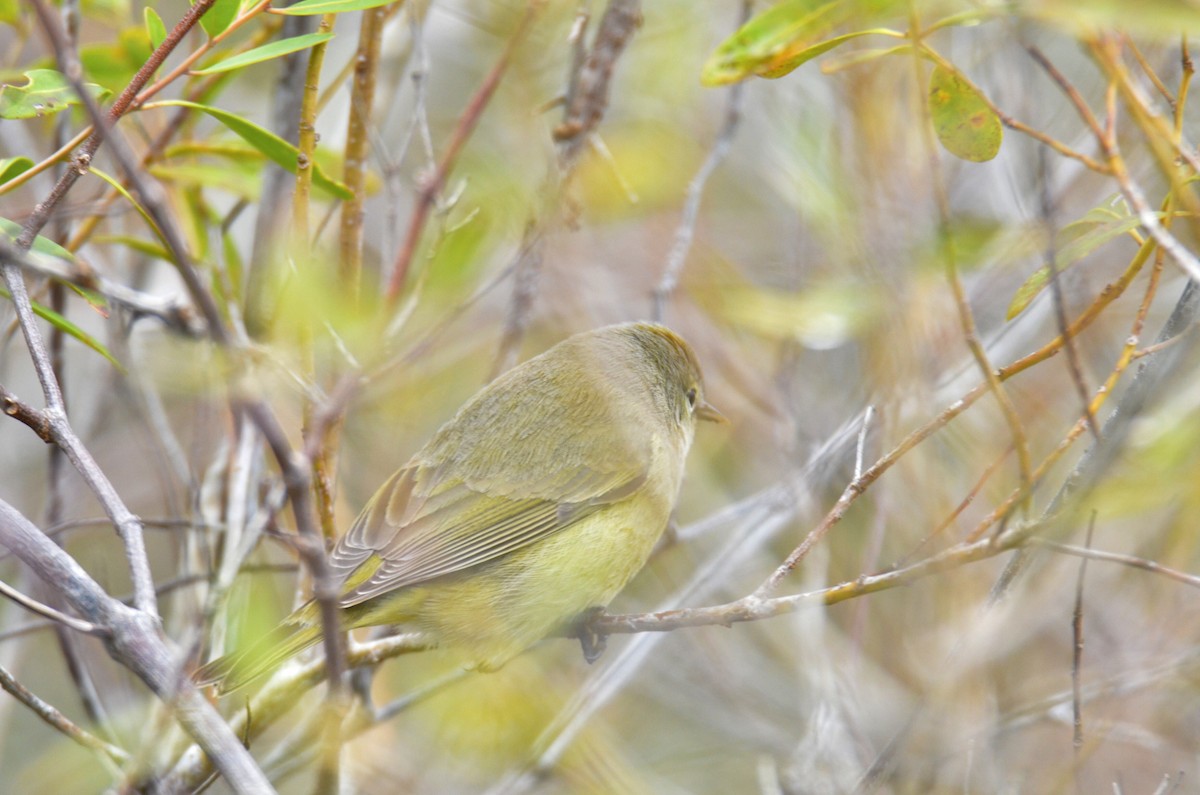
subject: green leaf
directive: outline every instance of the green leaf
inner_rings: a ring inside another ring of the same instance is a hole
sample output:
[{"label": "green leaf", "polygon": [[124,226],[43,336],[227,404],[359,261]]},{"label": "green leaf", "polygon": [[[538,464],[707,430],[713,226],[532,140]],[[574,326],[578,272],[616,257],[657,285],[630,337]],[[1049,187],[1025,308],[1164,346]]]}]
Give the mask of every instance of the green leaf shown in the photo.
[{"label": "green leaf", "polygon": [[[898,33],[889,29],[877,28],[848,33],[808,46],[804,46],[797,50],[787,49],[755,70],[755,74],[770,79],[778,78],[790,73],[803,64],[831,50],[849,40],[868,35],[887,35],[898,36]],[[905,44],[904,49],[909,47]]]},{"label": "green leaf", "polygon": [[[1058,249],[1055,256],[1056,269],[1061,273],[1080,261],[1094,250],[1120,236],[1127,234],[1141,224],[1139,217],[1118,215],[1104,208],[1095,208],[1081,219],[1065,227],[1060,234],[1068,241]],[[1031,275],[1017,290],[1008,307],[1006,318],[1010,320],[1024,310],[1049,283],[1050,271],[1049,266],[1044,266]],[[1162,219],[1163,213],[1156,213],[1156,217]]]},{"label": "green leaf", "polygon": [[303,0],[303,1],[287,7],[272,9],[277,13],[287,15],[316,15],[330,13],[339,13],[364,10],[386,5],[395,0]]},{"label": "green leaf", "polygon": [[[147,104],[143,108],[174,106],[191,108],[208,114],[280,166],[294,174],[298,171],[299,150],[285,140],[237,115],[225,110],[184,100],[166,100]],[[353,198],[352,192],[344,185],[326,176],[321,168],[313,163],[313,184],[327,193],[341,199]]]},{"label": "green leaf", "polygon": [[122,29],[118,35],[116,41],[89,45],[80,50],[80,59],[88,77],[113,92],[122,90],[134,75],[148,60],[153,50],[149,35],[143,26],[129,26]]},{"label": "green leaf", "polygon": [[33,161],[26,157],[15,157],[11,158],[0,159],[0,185],[13,179],[33,167]]},{"label": "green leaf", "polygon": [[150,173],[160,180],[187,187],[222,190],[248,201],[257,201],[261,193],[261,166],[256,168],[246,167],[242,164],[174,164],[170,165],[155,165],[150,168]]},{"label": "green leaf", "polygon": [[201,25],[210,37],[214,37],[224,32],[235,19],[240,8],[241,0],[216,0],[212,7],[200,19]]},{"label": "green leaf", "polygon": [[21,28],[20,5],[17,0],[0,0],[0,23],[7,24],[15,28]]},{"label": "green leaf", "polygon": [[161,245],[144,239],[131,236],[118,235],[120,236],[97,236],[91,239],[94,244],[113,244],[125,246],[144,255],[170,262],[174,261],[167,249]]},{"label": "green leaf", "polygon": [[[107,183],[132,205],[135,210],[143,219],[158,238],[165,248],[169,250],[166,239],[148,211],[137,201],[117,179],[103,171],[93,166],[88,170],[94,175]],[[167,259],[174,261],[172,257]]]},{"label": "green leaf", "polygon": [[330,40],[334,37],[334,33],[312,33],[273,42],[239,54],[202,69],[192,70],[192,74],[205,75],[230,71],[305,49]]},{"label": "green leaf", "polygon": [[737,82],[757,73],[761,69],[811,46],[844,19],[848,4],[833,0],[785,0],[751,19],[722,43],[707,60],[701,70],[701,83],[709,87]]},{"label": "green leaf", "polygon": [[821,65],[821,71],[825,74],[830,74],[867,63],[880,58],[892,55],[911,52],[911,44],[903,44],[892,47],[884,48],[858,49],[826,60]]},{"label": "green leaf", "polygon": [[[34,252],[74,262],[75,258],[71,252],[58,244],[42,236],[36,236],[32,248]],[[0,217],[0,233],[5,235],[14,242],[20,235],[23,227],[10,219]]]},{"label": "green leaf", "polygon": [[983,162],[993,159],[999,151],[1003,134],[1000,120],[977,90],[956,71],[939,66],[935,67],[931,76],[929,94],[931,116],[938,139],[952,155],[973,162]]},{"label": "green leaf", "polygon": [[[103,344],[64,316],[51,309],[33,301],[32,308],[35,315],[45,320],[68,336],[72,337],[101,355],[116,367],[122,373],[126,372],[124,367],[116,360]],[[12,300],[12,296],[5,288],[0,287],[0,297]]]},{"label": "green leaf", "polygon": [[[0,85],[0,119],[28,119],[56,113],[80,102],[63,74],[54,70],[46,69],[36,69],[25,72],[23,76],[29,81],[26,86]],[[99,102],[109,95],[107,89],[89,82],[85,87]]]},{"label": "green leaf", "polygon": [[167,36],[167,30],[160,15],[150,6],[144,7],[144,22],[149,41],[153,48],[157,49],[165,40]]}]

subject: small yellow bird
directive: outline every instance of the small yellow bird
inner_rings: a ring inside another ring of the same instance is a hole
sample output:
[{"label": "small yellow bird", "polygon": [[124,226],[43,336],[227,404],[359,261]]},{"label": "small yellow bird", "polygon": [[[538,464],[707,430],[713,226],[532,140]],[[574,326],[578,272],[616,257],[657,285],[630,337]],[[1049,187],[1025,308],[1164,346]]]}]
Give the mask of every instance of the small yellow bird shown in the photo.
[{"label": "small yellow bird", "polygon": [[[726,421],[705,399],[701,369],[688,343],[662,325],[641,322],[615,325],[576,334],[485,386],[404,466],[384,483],[330,553],[331,570],[341,583],[342,629],[401,624],[427,633],[438,645],[460,650],[471,667],[491,671],[591,610],[605,607],[645,563],[668,522],[679,493],[696,420]],[[320,641],[322,631],[314,602],[307,603],[251,648],[212,661],[197,672],[197,681],[230,692],[273,670],[286,658]]]}]

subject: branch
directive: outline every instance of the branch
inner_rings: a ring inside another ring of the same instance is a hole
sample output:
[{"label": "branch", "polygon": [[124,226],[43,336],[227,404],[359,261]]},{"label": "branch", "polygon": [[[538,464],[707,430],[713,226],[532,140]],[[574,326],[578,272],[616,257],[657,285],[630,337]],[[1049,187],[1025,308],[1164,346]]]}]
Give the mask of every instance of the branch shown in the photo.
[{"label": "branch", "polygon": [[560,143],[560,165],[568,171],[581,152],[584,145],[601,120],[608,104],[611,80],[616,63],[642,19],[639,0],[610,0],[594,37],[589,55],[573,88],[571,100],[565,120],[554,132],[554,139]]},{"label": "branch", "polygon": [[[729,88],[724,122],[715,143],[698,171],[689,184],[683,212],[660,281],[653,294],[653,318],[661,323],[665,315],[665,304],[675,289],[692,245],[701,202],[708,179],[728,154],[741,117],[741,106],[746,82],[740,81]],[[738,27],[745,23],[752,11],[751,0],[743,0],[739,17]]]},{"label": "branch", "polygon": [[106,646],[111,656],[137,674],[159,698],[172,707],[177,720],[211,758],[236,793],[272,793],[273,789],[237,737],[178,667],[179,654],[159,635],[156,619],[144,612],[127,607],[105,593],[78,563],[10,505],[0,499],[0,540],[44,581],[64,597],[86,621],[106,629],[111,635]]},{"label": "branch", "polygon": [[423,179],[404,241],[393,265],[386,294],[386,301],[394,307],[405,284],[423,229],[436,199],[467,140],[471,135],[506,71],[518,44],[523,40],[535,14],[542,8],[542,3],[534,2],[529,4],[517,28],[500,57],[462,113],[445,151],[434,172]]},{"label": "branch", "polygon": [[130,760],[129,753],[101,739],[83,729],[70,720],[52,705],[44,701],[22,685],[4,668],[0,665],[0,687],[12,695],[31,710],[50,726],[85,748],[102,754],[118,765],[126,765]]}]

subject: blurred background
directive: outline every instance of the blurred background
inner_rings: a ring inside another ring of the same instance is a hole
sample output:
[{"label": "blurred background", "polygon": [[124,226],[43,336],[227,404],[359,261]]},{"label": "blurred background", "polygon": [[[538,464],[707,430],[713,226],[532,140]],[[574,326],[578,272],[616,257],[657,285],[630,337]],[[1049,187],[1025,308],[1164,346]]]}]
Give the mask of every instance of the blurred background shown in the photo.
[{"label": "blurred background", "polygon": [[[1049,288],[1012,313],[1013,300],[1054,252],[1065,318],[1089,317],[1072,346],[1004,376],[1009,413],[988,394],[899,457],[850,507],[777,592],[797,594],[914,563],[967,539],[1040,518],[1094,439],[1071,430],[1111,373],[1144,316],[1136,350],[1152,344],[1185,287],[1181,268],[1153,252],[1131,267],[1145,238],[1094,135],[1035,51],[1111,131],[1121,163],[1152,209],[1179,194],[1171,235],[1196,252],[1191,174],[1169,135],[1178,111],[1185,150],[1196,126],[1181,55],[1200,18],[1193,4],[1158,0],[1137,11],[1113,3],[791,3],[797,16],[830,5],[852,6],[831,32],[813,28],[814,42],[872,27],[903,33],[950,19],[923,40],[1010,118],[1092,160],[1091,166],[1007,125],[997,155],[981,163],[956,157],[928,133],[931,61],[885,33],[852,39],[779,78],[702,86],[704,66],[759,3],[649,2],[613,66],[604,116],[568,168],[554,136],[582,22],[586,42],[600,28],[605,2],[407,2],[386,11],[369,137],[360,299],[339,278],[336,201],[314,192],[309,266],[287,253],[288,205],[263,204],[271,165],[219,122],[196,112],[147,171],[162,183],[226,312],[244,316],[251,272],[269,270],[270,325],[252,344],[258,386],[299,441],[306,405],[349,373],[363,374],[336,442],[334,517],[345,529],[380,483],[492,376],[580,329],[657,316],[691,341],[706,372],[708,397],[732,422],[698,431],[673,531],[611,612],[722,604],[752,593],[833,507],[859,469],[867,468],[984,381],[962,325],[965,307],[991,367],[1000,369],[1056,340],[1060,326]],[[456,792],[1185,792],[1196,785],[1200,703],[1195,580],[1094,559],[1082,579],[1081,746],[1073,744],[1072,629],[1081,557],[1043,549],[998,605],[988,597],[1012,553],[944,567],[909,585],[761,621],[611,637],[606,655],[589,667],[574,641],[551,639],[496,674],[445,679],[447,666],[432,652],[383,662],[369,687],[377,705],[418,692],[416,702],[347,742],[346,792]],[[150,318],[99,312],[69,293],[62,312],[104,344],[122,370],[67,335],[62,373],[74,424],[147,530],[167,633],[183,644],[250,637],[278,621],[305,591],[291,548],[271,535],[290,531],[272,462],[228,407],[241,385],[225,355]],[[1094,511],[1093,548],[1185,573],[1200,571],[1194,513],[1200,501],[1200,392],[1190,331],[1089,492],[1039,536],[1081,548]],[[165,726],[142,685],[90,639],[58,640],[45,621],[0,603],[0,665],[74,720],[152,764],[161,764]],[[0,423],[0,497],[48,529],[116,596],[130,591],[122,549],[82,481],[21,424]],[[77,256],[111,279],[154,295],[186,296],[171,267],[135,241],[153,238],[125,200],[101,205],[107,184],[85,177],[42,234],[66,243],[91,214],[103,214]],[[7,697],[0,699],[0,789],[15,792],[103,792],[123,777]],[[118,92],[150,51],[140,3],[83,2],[79,36],[88,78]],[[338,14],[321,73],[318,160],[335,179],[342,168],[360,12]],[[509,64],[439,190],[396,305],[381,299],[421,195],[484,81],[516,36]],[[242,510],[265,529],[212,626],[203,616],[238,467],[249,469]],[[274,59],[228,73],[202,100],[270,129],[288,60]],[[42,161],[87,122],[72,111],[41,119],[0,119],[0,157]],[[2,83],[50,62],[35,19],[0,2]],[[283,792],[312,792],[313,764],[285,740],[298,717],[282,721],[251,747]],[[35,405],[40,393],[10,307],[1,303],[0,383]],[[0,196],[0,215],[20,224],[54,184],[47,172]],[[175,110],[151,107],[129,115],[127,135],[144,152]],[[991,516],[1022,483],[1018,446],[1040,470],[1027,506]],[[1102,425],[1152,354],[1118,372],[1096,417]],[[7,557],[0,578],[46,600],[46,587]],[[262,13],[220,43],[230,50],[278,23]],[[569,743],[546,760],[565,713],[576,716]],[[187,4],[152,4],[170,30]],[[179,78],[156,99],[181,96],[201,78]],[[679,281],[656,307],[655,294],[675,267]],[[319,687],[292,714],[312,714]]]}]

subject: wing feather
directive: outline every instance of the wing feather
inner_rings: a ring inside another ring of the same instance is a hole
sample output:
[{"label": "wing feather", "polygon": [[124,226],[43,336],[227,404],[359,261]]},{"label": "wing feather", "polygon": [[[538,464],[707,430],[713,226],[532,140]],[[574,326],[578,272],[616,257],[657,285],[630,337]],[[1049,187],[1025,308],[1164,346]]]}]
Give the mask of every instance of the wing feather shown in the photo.
[{"label": "wing feather", "polygon": [[[641,431],[649,422],[629,416],[629,400],[618,411],[612,401],[612,353],[575,349],[569,341],[510,371],[472,399],[412,460],[385,483],[331,552],[330,566],[347,586],[341,605],[352,606],[390,591],[486,563],[558,532],[605,505],[627,498],[646,482],[653,453],[651,440]],[[578,377],[562,378],[563,371],[577,373]]]}]

